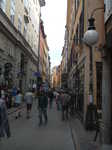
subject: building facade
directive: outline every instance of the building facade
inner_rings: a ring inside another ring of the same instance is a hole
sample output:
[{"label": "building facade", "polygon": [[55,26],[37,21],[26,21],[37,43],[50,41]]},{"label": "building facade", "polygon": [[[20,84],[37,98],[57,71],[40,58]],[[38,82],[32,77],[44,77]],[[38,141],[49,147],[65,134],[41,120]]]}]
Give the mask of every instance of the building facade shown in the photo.
[{"label": "building facade", "polygon": [[103,112],[102,112],[104,127],[103,138],[104,136],[103,142],[107,144],[110,143],[112,144],[112,93],[111,95],[112,87],[112,1],[110,0],[105,0],[105,42],[106,40],[104,47],[102,49],[103,66],[103,75],[102,92],[102,108]]},{"label": "building facade", "polygon": [[1,78],[4,79],[0,81],[2,85],[7,85],[10,89],[12,86],[16,86],[19,88],[24,91],[25,90],[29,87],[33,87],[32,86],[34,82],[35,84],[36,80],[35,72],[37,72],[38,54],[39,33],[39,23],[40,9],[40,5],[38,0],[35,1],[31,0],[25,0],[21,1],[15,0],[4,0],[0,1],[0,62]]},{"label": "building facade", "polygon": [[39,53],[40,57],[40,70],[43,83],[44,82],[50,83],[49,82],[49,78],[50,80],[49,74],[50,76],[49,72],[50,74],[50,58],[49,53],[48,55],[49,49],[47,43],[46,35],[45,35],[43,22],[41,19],[40,26],[40,55]]},{"label": "building facade", "polygon": [[48,63],[47,68],[47,79],[49,87],[51,87],[51,62],[49,54],[48,56],[48,61],[47,65]]},{"label": "building facade", "polygon": [[[87,31],[88,27],[88,19],[89,19],[92,12],[97,7],[104,7],[104,1],[102,0],[99,1],[95,0],[96,1],[88,0],[80,0],[70,1],[68,0],[67,11],[67,18],[66,25],[68,32],[68,68],[68,88],[69,88],[74,92],[75,96],[74,101],[75,99],[75,106],[78,111],[81,112],[83,121],[85,120],[87,106],[90,102],[90,95],[89,91],[90,83],[90,51],[89,47],[85,45],[83,41],[84,33]],[[99,39],[98,43],[94,46],[93,47],[92,51],[93,59],[92,63],[93,69],[93,82],[92,80],[93,86],[93,103],[96,104],[98,109],[101,109],[102,105],[102,99],[101,95],[102,89],[101,91],[102,82],[101,77],[102,79],[102,61],[100,48],[104,43],[104,11],[100,10],[94,14],[96,30],[98,31],[99,35]]]},{"label": "building facade", "polygon": [[68,87],[67,83],[68,85],[67,80],[68,76],[67,69],[68,55],[68,31],[66,27],[65,28],[65,32],[64,45],[62,52],[61,56],[62,55],[61,71],[61,88],[66,89]]},{"label": "building facade", "polygon": [[57,70],[58,72],[58,67],[56,66],[52,68],[52,88],[55,88],[53,89],[57,88],[57,87],[58,83],[57,85],[58,81],[58,74]]},{"label": "building facade", "polygon": [[61,65],[59,65],[57,69],[57,89],[60,89],[61,87]]}]

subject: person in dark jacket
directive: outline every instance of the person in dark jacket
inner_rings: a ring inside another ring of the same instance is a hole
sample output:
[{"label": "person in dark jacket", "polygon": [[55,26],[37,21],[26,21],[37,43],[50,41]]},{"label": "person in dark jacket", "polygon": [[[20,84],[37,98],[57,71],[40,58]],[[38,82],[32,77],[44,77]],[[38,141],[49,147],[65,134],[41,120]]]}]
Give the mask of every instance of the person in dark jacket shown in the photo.
[{"label": "person in dark jacket", "polygon": [[6,102],[2,99],[1,94],[1,90],[0,92],[0,138],[4,137],[6,135],[8,139],[10,136],[11,136],[9,124],[7,111],[5,103]]},{"label": "person in dark jacket", "polygon": [[46,94],[42,89],[41,91],[38,98],[38,102],[39,116],[39,126],[41,126],[43,122],[43,118],[44,116],[45,124],[47,124],[48,118],[47,113],[48,99]]},{"label": "person in dark jacket", "polygon": [[49,104],[50,110],[52,108],[53,98],[54,97],[53,92],[51,89],[49,92]]},{"label": "person in dark jacket", "polygon": [[70,115],[73,116],[74,114],[74,103],[75,103],[74,99],[75,97],[73,92],[71,93],[70,94],[71,97],[69,103]]}]

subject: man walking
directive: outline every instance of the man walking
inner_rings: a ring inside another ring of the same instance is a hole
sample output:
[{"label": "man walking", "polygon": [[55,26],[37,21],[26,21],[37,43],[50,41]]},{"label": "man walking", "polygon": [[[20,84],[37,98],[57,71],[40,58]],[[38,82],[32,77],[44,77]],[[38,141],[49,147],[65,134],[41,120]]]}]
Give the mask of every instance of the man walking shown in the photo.
[{"label": "man walking", "polygon": [[41,126],[43,122],[43,116],[44,118],[44,122],[46,125],[48,120],[47,113],[48,99],[46,94],[43,89],[40,91],[40,93],[38,98],[38,102],[39,116],[39,126]]},{"label": "man walking", "polygon": [[63,120],[67,119],[68,121],[68,110],[70,97],[66,92],[62,92],[61,94],[61,98],[62,110],[62,120]]},{"label": "man walking", "polygon": [[49,92],[49,104],[50,110],[52,108],[53,98],[54,97],[53,92],[51,89]]}]

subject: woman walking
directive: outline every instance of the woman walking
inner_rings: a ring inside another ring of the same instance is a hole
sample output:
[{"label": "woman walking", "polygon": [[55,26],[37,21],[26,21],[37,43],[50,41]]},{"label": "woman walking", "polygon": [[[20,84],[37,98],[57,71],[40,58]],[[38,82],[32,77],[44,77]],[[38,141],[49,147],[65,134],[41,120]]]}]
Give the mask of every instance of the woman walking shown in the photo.
[{"label": "woman walking", "polygon": [[17,92],[17,94],[15,98],[15,103],[14,104],[17,109],[15,119],[19,118],[20,116],[21,118],[21,109],[19,108],[22,103],[22,95],[19,89]]},{"label": "woman walking", "polygon": [[25,100],[27,108],[27,115],[26,116],[28,120],[30,117],[31,110],[32,108],[33,98],[33,94],[31,90],[29,90],[26,92],[25,99]]}]

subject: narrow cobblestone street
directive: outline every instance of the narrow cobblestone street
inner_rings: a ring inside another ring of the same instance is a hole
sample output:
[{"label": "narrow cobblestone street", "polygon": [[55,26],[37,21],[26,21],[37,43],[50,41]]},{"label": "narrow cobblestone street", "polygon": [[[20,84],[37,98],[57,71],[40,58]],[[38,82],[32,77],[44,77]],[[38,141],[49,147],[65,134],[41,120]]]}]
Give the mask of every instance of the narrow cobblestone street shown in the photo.
[{"label": "narrow cobblestone street", "polygon": [[61,113],[56,110],[55,106],[50,110],[48,112],[48,118],[49,120],[47,126],[38,127],[38,113],[36,107],[36,105],[34,104],[31,116],[32,117],[28,120],[26,119],[25,110],[23,111],[22,116],[20,119],[16,120],[14,119],[14,115],[11,115],[9,120],[10,120],[11,129],[12,135],[10,139],[4,139],[1,141],[0,142],[0,150],[74,150],[74,148],[71,133],[70,129],[69,124],[68,122],[62,122],[61,119]]}]

